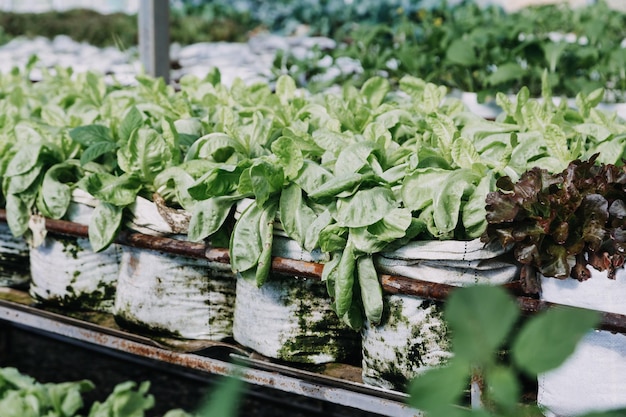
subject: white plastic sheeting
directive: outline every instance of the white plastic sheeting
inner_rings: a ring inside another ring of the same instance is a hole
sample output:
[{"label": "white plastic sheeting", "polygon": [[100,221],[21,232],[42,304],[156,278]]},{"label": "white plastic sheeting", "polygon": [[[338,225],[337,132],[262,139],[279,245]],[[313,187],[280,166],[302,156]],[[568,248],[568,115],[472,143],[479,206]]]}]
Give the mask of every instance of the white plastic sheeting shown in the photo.
[{"label": "white plastic sheeting", "polygon": [[465,286],[475,284],[502,284],[510,281],[518,275],[519,268],[509,257],[505,255],[506,251],[497,243],[487,246],[478,239],[468,241],[414,241],[393,252],[386,252],[375,259],[376,265],[380,272],[432,282],[458,286]]},{"label": "white plastic sheeting", "polygon": [[79,8],[84,8],[94,10],[106,14],[118,12],[130,14],[137,14],[139,7],[139,0],[0,0],[0,10],[22,13],[38,13],[50,11],[61,11]]},{"label": "white plastic sheeting", "polygon": [[[538,376],[538,404],[547,409],[546,414],[550,416],[576,416],[592,411],[607,410],[626,407],[626,335],[602,330],[595,330],[588,333],[578,345],[574,353],[559,368]],[[618,314],[626,314],[626,270],[618,268],[615,281],[606,277],[606,271],[600,272],[590,267],[592,275],[590,279],[582,282],[572,279],[563,280],[543,277],[541,282],[542,288],[541,298],[545,301]]]}]

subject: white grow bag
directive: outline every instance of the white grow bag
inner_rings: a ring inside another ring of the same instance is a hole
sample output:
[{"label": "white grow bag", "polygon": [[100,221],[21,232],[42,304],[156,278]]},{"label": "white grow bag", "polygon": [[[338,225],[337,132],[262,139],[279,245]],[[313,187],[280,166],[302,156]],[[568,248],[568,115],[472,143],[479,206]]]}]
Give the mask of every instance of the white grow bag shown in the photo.
[{"label": "white grow bag", "polygon": [[229,264],[223,264],[169,254],[151,250],[124,247],[122,258],[115,303],[115,318],[122,326],[141,329],[150,333],[187,339],[206,340],[220,340],[232,336],[232,321],[235,292],[235,280]]},{"label": "white grow bag", "polygon": [[[343,361],[357,353],[360,345],[359,335],[340,321],[332,308],[325,284],[319,280],[270,274],[267,281],[259,288],[255,283],[238,275],[233,333],[235,340],[242,345],[268,357],[285,361],[316,364]],[[305,261],[321,261],[324,255],[320,252],[306,252],[295,241],[275,235],[273,246],[273,255]]]},{"label": "white grow bag", "polygon": [[[229,265],[206,260],[174,255],[152,250],[124,247],[117,289],[114,312],[116,320],[122,325],[157,335],[173,336],[184,339],[205,340],[221,340],[232,336],[232,328],[236,280]],[[170,237],[186,241],[186,235],[182,234],[187,215],[180,210],[171,210],[168,222],[162,215],[164,208],[157,208],[156,204],[140,197],[131,208],[133,215],[127,227],[146,234]]]},{"label": "white grow bag", "polygon": [[[362,374],[364,383],[388,389],[404,390],[408,381],[429,369],[443,364],[451,356],[450,343],[446,325],[442,318],[442,305],[438,302],[408,295],[384,295],[385,307],[382,322],[374,327],[367,322],[362,333],[363,348]],[[499,285],[509,282],[518,276],[518,268],[513,261],[504,256],[505,250],[498,245],[487,246],[477,239],[470,241],[415,241],[393,252],[384,253],[376,259],[377,270],[383,273],[456,286],[467,286],[481,284]]]},{"label": "white grow bag", "polygon": [[[93,253],[88,238],[46,236],[40,244],[30,249],[30,260],[31,278],[30,293],[33,298],[43,302],[59,305],[64,307],[109,312],[113,309],[121,249],[115,243],[102,252]],[[81,224],[88,225],[96,203],[90,196],[79,190],[75,190],[72,196],[73,200],[64,219]]]},{"label": "white grow bag", "polygon": [[[626,407],[626,335],[602,330],[594,330],[589,332],[577,346],[575,352],[558,368],[538,376],[538,404],[545,409],[545,414],[549,416],[575,416],[590,412]],[[542,293],[541,299],[549,302],[619,314],[626,314],[626,272],[623,268],[617,269],[615,280],[608,280],[606,271],[598,271],[590,266],[591,278],[582,282],[572,279],[541,278]]]},{"label": "white grow bag", "polygon": [[7,223],[2,223],[0,226],[0,286],[20,287],[27,284],[30,279],[29,252],[29,248],[26,240],[22,237],[14,237]]}]

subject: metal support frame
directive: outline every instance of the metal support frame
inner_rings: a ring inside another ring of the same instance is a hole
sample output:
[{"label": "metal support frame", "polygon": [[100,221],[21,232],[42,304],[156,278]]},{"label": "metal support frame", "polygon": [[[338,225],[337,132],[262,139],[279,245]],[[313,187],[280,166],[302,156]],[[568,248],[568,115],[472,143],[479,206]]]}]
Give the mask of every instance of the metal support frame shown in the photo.
[{"label": "metal support frame", "polygon": [[35,329],[39,331],[80,341],[100,347],[186,368],[209,375],[235,375],[253,385],[268,387],[289,393],[391,417],[423,417],[423,413],[405,404],[406,396],[370,387],[363,384],[338,381],[337,379],[328,377],[318,377],[294,370],[291,375],[276,366],[267,365],[268,369],[257,367],[254,361],[244,361],[245,367],[213,357],[186,352],[180,352],[157,346],[150,342],[142,341],[141,337],[121,331],[95,325],[55,314],[17,303],[0,300],[0,325],[11,325]]},{"label": "metal support frame", "polygon": [[169,26],[169,5],[168,0],[141,0],[138,16],[139,49],[141,62],[147,74],[156,77],[162,77],[169,84],[170,60],[169,51],[170,47]]}]

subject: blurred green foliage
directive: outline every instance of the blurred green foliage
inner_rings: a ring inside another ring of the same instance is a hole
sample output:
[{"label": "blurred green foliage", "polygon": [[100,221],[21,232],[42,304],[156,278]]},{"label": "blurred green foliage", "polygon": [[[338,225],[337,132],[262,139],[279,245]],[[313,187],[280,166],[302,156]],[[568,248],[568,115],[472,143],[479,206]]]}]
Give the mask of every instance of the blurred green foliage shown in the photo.
[{"label": "blurred green foliage", "polygon": [[[138,41],[137,16],[119,13],[109,14],[102,14],[92,10],[82,9],[76,9],[65,11],[54,11],[43,13],[22,13],[0,12],[0,43],[5,43],[14,37],[22,36],[31,37],[41,36],[49,38],[64,34],[79,42],[85,42],[99,47],[114,46],[125,48],[137,45]],[[238,17],[230,17],[214,15],[209,19],[202,15],[184,15],[172,12],[170,16],[170,41],[185,44],[214,41],[244,41],[249,31],[257,25],[247,15],[243,14]]]}]

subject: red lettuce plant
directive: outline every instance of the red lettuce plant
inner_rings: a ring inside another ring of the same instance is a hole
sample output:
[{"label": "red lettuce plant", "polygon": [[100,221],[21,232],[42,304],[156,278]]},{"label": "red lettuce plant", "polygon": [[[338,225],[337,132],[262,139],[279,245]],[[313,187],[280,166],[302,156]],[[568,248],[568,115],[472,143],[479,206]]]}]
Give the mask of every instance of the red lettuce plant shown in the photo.
[{"label": "red lettuce plant", "polygon": [[615,278],[615,269],[624,265],[624,255],[626,251],[626,166],[595,164],[597,154],[586,161],[577,160],[570,163],[564,171],[554,174],[536,167],[524,173],[515,184],[510,177],[501,177],[497,183],[497,191],[489,193],[486,199],[487,218],[488,226],[482,237],[483,242],[498,240],[506,247],[513,246],[514,257],[523,265],[522,276],[526,278],[526,282],[534,276],[534,270],[545,276],[563,279],[569,277],[582,281],[590,277],[589,265],[600,271],[608,270],[608,278]]}]

